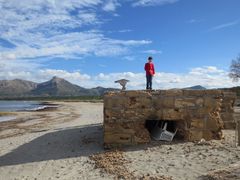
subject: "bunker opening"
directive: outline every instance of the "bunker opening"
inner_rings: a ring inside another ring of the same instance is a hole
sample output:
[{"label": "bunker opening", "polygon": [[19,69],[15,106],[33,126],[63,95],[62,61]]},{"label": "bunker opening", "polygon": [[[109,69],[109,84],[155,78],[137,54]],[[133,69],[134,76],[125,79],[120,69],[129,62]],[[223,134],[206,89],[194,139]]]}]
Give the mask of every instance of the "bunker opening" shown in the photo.
[{"label": "bunker opening", "polygon": [[148,131],[150,135],[152,140],[157,141],[167,141],[171,142],[173,139],[176,140],[184,140],[185,138],[185,123],[182,121],[163,120],[146,120],[145,123],[145,127]]}]

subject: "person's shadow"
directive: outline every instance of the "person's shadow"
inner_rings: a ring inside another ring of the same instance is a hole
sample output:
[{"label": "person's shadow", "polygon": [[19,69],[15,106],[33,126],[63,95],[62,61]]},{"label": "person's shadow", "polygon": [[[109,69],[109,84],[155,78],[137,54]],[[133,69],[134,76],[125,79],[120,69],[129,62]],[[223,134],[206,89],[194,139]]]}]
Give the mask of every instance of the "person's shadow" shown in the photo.
[{"label": "person's shadow", "polygon": [[72,128],[70,129],[59,129],[53,132],[48,133],[41,136],[27,143],[20,146],[14,150],[0,157],[0,166],[4,166],[21,164],[49,160],[55,160],[83,156],[87,156],[98,153],[104,151],[103,144],[103,135],[102,124],[97,124],[93,125],[90,125]]}]

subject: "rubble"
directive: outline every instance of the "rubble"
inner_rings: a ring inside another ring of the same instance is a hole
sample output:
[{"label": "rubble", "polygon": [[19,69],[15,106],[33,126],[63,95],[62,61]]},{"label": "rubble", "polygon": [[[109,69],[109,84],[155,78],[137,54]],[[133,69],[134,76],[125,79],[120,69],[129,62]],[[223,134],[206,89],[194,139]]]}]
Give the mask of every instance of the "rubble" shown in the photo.
[{"label": "rubble", "polygon": [[199,177],[198,179],[201,180],[235,180],[240,179],[240,163],[236,163],[236,164],[231,165],[228,167],[217,170],[212,171],[205,175]]},{"label": "rubble", "polygon": [[114,175],[116,179],[121,179],[126,180],[130,179],[132,180],[136,179],[143,180],[172,180],[172,178],[167,176],[161,175],[152,175],[148,174],[139,176],[140,175],[136,176],[133,172],[128,171],[127,165],[131,162],[124,157],[124,152],[119,150],[114,150],[112,151],[108,151],[90,156],[90,159],[94,161],[95,165],[96,168],[100,168],[103,171],[109,174]]}]

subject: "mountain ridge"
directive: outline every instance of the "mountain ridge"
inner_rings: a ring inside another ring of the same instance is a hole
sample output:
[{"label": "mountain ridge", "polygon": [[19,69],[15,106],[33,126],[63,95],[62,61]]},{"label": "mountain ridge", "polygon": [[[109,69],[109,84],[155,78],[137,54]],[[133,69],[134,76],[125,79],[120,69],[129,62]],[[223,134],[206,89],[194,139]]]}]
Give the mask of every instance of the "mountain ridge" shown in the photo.
[{"label": "mountain ridge", "polygon": [[183,88],[184,89],[189,90],[187,89],[194,90],[204,90],[208,89],[200,85],[196,85],[194,86]]},{"label": "mountain ridge", "polygon": [[[110,91],[114,91],[119,90],[121,89],[111,88],[105,88],[100,86],[92,88],[86,88],[73,84],[66,80],[65,79],[54,76],[53,78],[48,81],[47,81],[40,83],[19,79],[7,80],[0,80],[0,97],[1,99],[8,98],[19,98],[24,97],[22,98],[35,97],[67,97],[88,96],[103,96],[105,92]],[[200,85],[195,85],[197,86],[186,87],[188,88],[183,88],[181,89],[200,90],[205,90],[206,88]],[[239,96],[240,94],[240,87],[233,87],[231,88],[218,88],[220,89],[224,89],[224,90],[228,89],[232,91],[236,91]]]},{"label": "mountain ridge", "polygon": [[106,91],[113,90],[117,90],[119,89],[109,88],[97,87],[88,89],[71,83],[65,79],[54,76],[53,78],[48,81],[43,82],[41,83],[37,83],[30,81],[18,79],[10,80],[0,80],[0,97],[59,97],[64,96],[62,97],[69,96],[103,96],[103,95]]},{"label": "mountain ridge", "polygon": [[19,79],[15,79],[13,80],[0,80],[0,96],[17,96],[22,95],[29,92],[37,87],[37,83],[30,81],[23,80]]}]

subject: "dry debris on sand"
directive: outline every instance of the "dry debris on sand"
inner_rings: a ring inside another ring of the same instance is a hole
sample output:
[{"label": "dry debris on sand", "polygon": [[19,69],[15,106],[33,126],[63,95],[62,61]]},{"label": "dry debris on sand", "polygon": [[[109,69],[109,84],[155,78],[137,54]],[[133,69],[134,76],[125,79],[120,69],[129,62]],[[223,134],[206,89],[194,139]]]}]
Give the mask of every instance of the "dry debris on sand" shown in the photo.
[{"label": "dry debris on sand", "polygon": [[200,177],[199,180],[236,180],[240,179],[240,163],[238,163],[233,165],[232,165],[226,168],[224,168],[210,172],[206,175]]},{"label": "dry debris on sand", "polygon": [[155,176],[148,174],[142,176],[138,176],[134,175],[134,172],[129,172],[128,167],[127,169],[127,164],[131,162],[124,157],[124,151],[114,150],[112,151],[106,151],[106,152],[90,156],[90,159],[94,161],[96,168],[100,168],[104,171],[110,174],[115,175],[116,179],[131,179],[150,180],[172,180],[172,178],[171,177],[163,176]]}]

